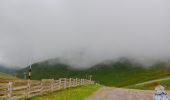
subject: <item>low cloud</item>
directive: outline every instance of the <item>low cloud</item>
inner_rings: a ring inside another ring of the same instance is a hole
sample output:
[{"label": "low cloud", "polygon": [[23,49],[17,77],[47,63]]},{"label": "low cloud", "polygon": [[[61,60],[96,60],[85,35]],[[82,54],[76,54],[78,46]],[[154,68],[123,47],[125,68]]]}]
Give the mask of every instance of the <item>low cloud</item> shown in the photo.
[{"label": "low cloud", "polygon": [[71,1],[69,0],[31,0],[27,1],[19,0],[1,0],[0,3],[0,64],[11,66],[26,67],[30,62],[37,62],[52,58],[59,58],[71,64],[76,67],[85,67],[90,66],[102,61],[111,59],[116,60],[122,57],[132,58],[141,63],[146,65],[154,63],[157,61],[166,61],[170,59],[170,27],[170,0],[120,0],[82,0],[84,1],[76,0]]}]

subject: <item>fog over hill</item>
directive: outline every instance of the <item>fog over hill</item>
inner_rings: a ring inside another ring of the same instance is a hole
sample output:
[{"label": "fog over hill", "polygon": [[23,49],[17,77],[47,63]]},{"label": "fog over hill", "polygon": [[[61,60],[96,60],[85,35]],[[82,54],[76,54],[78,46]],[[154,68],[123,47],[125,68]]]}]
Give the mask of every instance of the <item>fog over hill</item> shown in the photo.
[{"label": "fog over hill", "polygon": [[[51,63],[52,60],[49,60],[33,64],[32,67],[32,77],[30,77],[34,80],[47,79],[57,79],[63,77],[70,78],[87,78],[87,76],[92,75],[92,79],[96,81],[98,83],[108,86],[126,86],[131,85],[150,80],[168,77],[170,76],[170,64],[165,64],[167,63],[160,62],[151,66],[147,68],[145,68],[141,65],[137,63],[132,62],[129,60],[125,58],[122,58],[117,61],[105,61],[97,64],[88,68],[83,69],[79,67],[81,69],[73,68],[71,66],[64,63]],[[29,66],[18,71],[17,72],[17,76],[21,78],[25,78],[24,73],[26,72],[27,74],[29,70]]]},{"label": "fog over hill", "polygon": [[66,63],[70,64],[75,67],[78,68],[86,67],[94,65],[106,60],[117,60],[123,57],[134,60],[136,62],[149,66],[159,61],[170,61],[170,45],[169,47],[170,39],[170,0],[72,0],[74,1],[66,0],[27,0],[29,1],[21,0],[1,0],[0,3],[0,64],[8,66],[18,66],[22,68],[32,63],[42,61],[53,58],[57,58]]},{"label": "fog over hill", "polygon": [[1,65],[0,66],[0,72],[10,73],[14,73],[20,69],[16,67],[12,67]]}]

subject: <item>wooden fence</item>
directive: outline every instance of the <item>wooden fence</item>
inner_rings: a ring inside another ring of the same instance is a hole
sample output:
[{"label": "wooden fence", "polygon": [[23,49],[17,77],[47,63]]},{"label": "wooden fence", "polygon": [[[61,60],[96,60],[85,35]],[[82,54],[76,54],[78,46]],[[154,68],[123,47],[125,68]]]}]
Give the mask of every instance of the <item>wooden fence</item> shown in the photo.
[{"label": "wooden fence", "polygon": [[15,81],[7,83],[0,83],[0,100],[17,100],[23,98],[28,98],[39,95],[43,95],[44,93],[51,92],[68,88],[73,87],[79,86],[83,85],[94,84],[94,81],[89,80],[85,79],[81,79],[75,78],[77,79],[69,78],[70,79],[64,78],[60,78],[59,80],[49,79],[42,79],[41,81],[29,80],[23,80]]}]

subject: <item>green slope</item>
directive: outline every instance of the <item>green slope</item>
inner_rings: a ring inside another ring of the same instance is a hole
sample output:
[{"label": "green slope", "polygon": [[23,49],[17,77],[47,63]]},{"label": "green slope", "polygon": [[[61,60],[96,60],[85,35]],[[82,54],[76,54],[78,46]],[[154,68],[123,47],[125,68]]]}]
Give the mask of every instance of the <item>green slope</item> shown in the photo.
[{"label": "green slope", "polygon": [[[57,63],[59,64],[49,64],[48,61],[43,62],[34,64],[32,66],[32,79],[37,79],[52,78],[57,79],[63,77],[68,77],[66,78],[72,77],[85,78],[86,76],[86,74],[91,75],[93,75],[93,80],[103,85],[110,86],[116,86],[120,87],[130,85],[139,83],[154,79],[162,78],[163,77],[170,76],[170,70],[169,66],[165,65],[164,63],[160,63],[153,66],[147,69],[138,64],[132,64],[130,61],[126,60],[120,60],[120,61],[109,63],[111,64],[106,64],[102,63],[92,67],[92,68],[81,70],[71,69],[69,65],[63,64]],[[28,66],[27,68],[23,69],[18,72],[18,76],[22,78],[24,77],[23,73],[28,71]]]},{"label": "green slope", "polygon": [[165,87],[166,90],[170,90],[170,79],[167,79],[163,80],[165,79],[161,80],[162,79],[158,80],[152,81],[150,83],[150,81],[143,84],[135,85],[128,86],[128,88],[140,89],[147,90],[149,89],[150,90],[156,89],[154,88],[158,85],[161,85]]},{"label": "green slope", "polygon": [[11,75],[1,72],[0,73],[0,82],[6,82],[4,81],[14,80],[19,79]]}]

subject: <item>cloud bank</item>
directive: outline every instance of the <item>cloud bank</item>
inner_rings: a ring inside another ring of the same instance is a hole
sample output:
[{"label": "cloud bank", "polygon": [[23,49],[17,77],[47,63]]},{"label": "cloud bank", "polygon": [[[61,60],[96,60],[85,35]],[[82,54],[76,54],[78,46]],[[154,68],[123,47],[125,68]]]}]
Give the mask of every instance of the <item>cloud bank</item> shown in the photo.
[{"label": "cloud bank", "polygon": [[0,64],[12,66],[24,67],[30,63],[30,61],[35,62],[41,61],[52,58],[59,58],[64,60],[76,67],[84,67],[92,65],[104,60],[111,59],[115,60],[124,57],[132,58],[143,64],[149,64],[161,60],[166,60],[170,59],[170,11],[170,0],[1,0],[0,3]]}]

